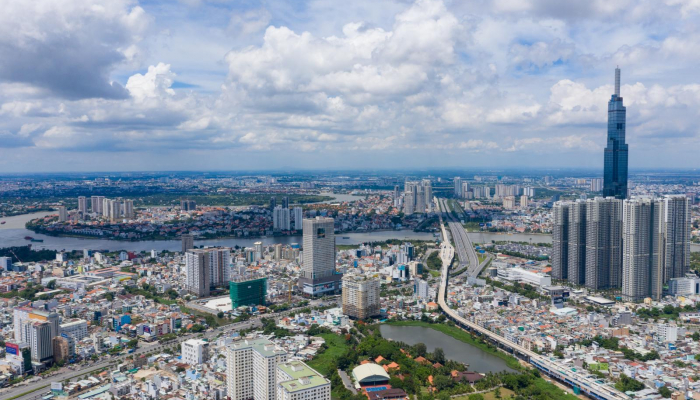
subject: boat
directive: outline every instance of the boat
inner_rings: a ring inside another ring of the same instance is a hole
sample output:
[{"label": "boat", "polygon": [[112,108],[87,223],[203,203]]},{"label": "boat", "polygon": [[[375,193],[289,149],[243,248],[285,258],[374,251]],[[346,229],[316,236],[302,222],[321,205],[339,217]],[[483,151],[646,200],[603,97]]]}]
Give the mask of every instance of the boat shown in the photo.
[{"label": "boat", "polygon": [[5,224],[6,222],[7,221],[4,221],[0,222],[0,224]]},{"label": "boat", "polygon": [[343,236],[342,239],[352,239],[348,236]]},{"label": "boat", "polygon": [[31,240],[34,238],[30,236],[25,236],[24,239],[27,240]]},{"label": "boat", "polygon": [[45,240],[41,239],[32,239],[29,241],[34,242],[42,242]]}]

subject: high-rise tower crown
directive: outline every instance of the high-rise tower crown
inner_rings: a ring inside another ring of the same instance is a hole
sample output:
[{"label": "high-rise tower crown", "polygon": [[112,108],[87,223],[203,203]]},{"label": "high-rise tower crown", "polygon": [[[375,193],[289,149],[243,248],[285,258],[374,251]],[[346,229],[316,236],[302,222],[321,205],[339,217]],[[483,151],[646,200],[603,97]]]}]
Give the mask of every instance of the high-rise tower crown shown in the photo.
[{"label": "high-rise tower crown", "polygon": [[619,97],[620,95],[620,75],[621,71],[620,71],[619,67],[615,69],[615,90],[614,94]]}]

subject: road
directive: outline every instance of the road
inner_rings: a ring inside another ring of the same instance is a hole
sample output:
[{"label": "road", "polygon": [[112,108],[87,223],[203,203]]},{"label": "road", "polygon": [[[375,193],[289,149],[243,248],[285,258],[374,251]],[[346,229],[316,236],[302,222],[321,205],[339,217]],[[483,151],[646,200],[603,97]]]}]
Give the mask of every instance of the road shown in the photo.
[{"label": "road", "polygon": [[442,211],[445,211],[452,239],[456,248],[456,251],[460,261],[460,265],[455,269],[459,270],[465,267],[469,268],[464,272],[473,277],[477,277],[486,264],[488,259],[481,263],[479,263],[478,257],[473,245],[466,231],[460,222],[455,219],[451,213],[447,212],[448,208],[445,199],[439,199]]},{"label": "road", "polygon": [[610,386],[596,382],[596,378],[561,365],[549,357],[541,356],[515,343],[508,341],[503,337],[462,317],[447,305],[446,299],[450,265],[454,256],[454,249],[447,239],[447,233],[440,217],[443,239],[441,247],[441,260],[443,265],[438,295],[438,303],[443,312],[447,315],[461,327],[465,327],[478,335],[487,337],[499,346],[510,349],[516,354],[526,358],[532,365],[554,377],[570,386],[577,387],[594,398],[606,400],[629,400],[628,396]]},{"label": "road", "polygon": [[[78,370],[71,370],[67,368],[57,374],[26,385],[12,387],[0,390],[0,398],[7,399],[27,392],[16,400],[35,400],[44,396],[51,382],[61,382],[79,377],[109,366],[116,366],[128,356],[159,352],[176,346],[189,339],[201,337],[208,339],[214,338],[218,335],[249,328],[261,326],[260,319],[264,317],[269,318],[276,318],[286,316],[309,306],[307,306],[276,313],[266,314],[246,321],[227,325],[208,331],[180,336],[171,341],[163,343],[153,343],[142,345],[131,354],[112,356],[108,358],[86,366],[78,365]],[[337,303],[337,299],[325,300],[320,299],[312,301],[317,305],[327,305],[333,302]],[[210,312],[216,312],[202,307]]]}]

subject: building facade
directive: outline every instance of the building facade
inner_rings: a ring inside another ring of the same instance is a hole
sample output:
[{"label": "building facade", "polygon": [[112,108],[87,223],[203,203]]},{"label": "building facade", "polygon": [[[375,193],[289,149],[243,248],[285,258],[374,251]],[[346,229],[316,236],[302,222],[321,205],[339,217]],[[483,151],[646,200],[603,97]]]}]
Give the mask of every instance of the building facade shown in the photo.
[{"label": "building facade", "polygon": [[335,259],[336,255],[335,248],[334,220],[331,218],[317,217],[313,219],[303,219],[303,252],[302,269],[299,281],[299,286],[303,293],[314,296],[326,293],[336,293],[340,291],[340,283],[342,275],[337,272],[335,266]]},{"label": "building facade", "polygon": [[604,151],[604,174],[603,193],[604,197],[613,197],[624,200],[627,196],[628,184],[628,146],[625,142],[626,130],[626,109],[623,104],[623,99],[620,95],[620,69],[616,67],[615,74],[615,92],[612,96],[608,104],[608,124],[607,145]]},{"label": "building facade", "polygon": [[365,319],[379,314],[380,308],[380,283],[378,278],[367,278],[363,276],[355,275],[345,275],[342,281],[342,306],[344,314],[357,319]]},{"label": "building facade", "polygon": [[637,198],[630,200],[625,200],[623,204],[622,263],[623,268],[622,291],[622,298],[627,301],[640,301],[648,297],[655,299],[660,299],[663,282],[663,208],[661,200],[648,198]]}]

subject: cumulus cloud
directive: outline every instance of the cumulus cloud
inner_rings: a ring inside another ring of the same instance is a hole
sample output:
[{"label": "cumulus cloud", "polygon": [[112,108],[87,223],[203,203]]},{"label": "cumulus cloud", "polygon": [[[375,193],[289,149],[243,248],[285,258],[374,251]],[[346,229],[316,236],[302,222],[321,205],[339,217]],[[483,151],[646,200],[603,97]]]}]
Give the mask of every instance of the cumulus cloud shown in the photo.
[{"label": "cumulus cloud", "polygon": [[128,94],[120,84],[111,80],[110,73],[116,65],[133,60],[139,54],[138,45],[150,21],[144,10],[133,1],[125,0],[100,1],[96,0],[38,0],[29,2],[21,1],[11,1],[3,3],[3,9],[0,15],[0,81],[23,83],[38,87],[63,98],[74,99],[99,97],[108,98],[125,98]]},{"label": "cumulus cloud", "polygon": [[[647,148],[669,155],[664,138],[675,137],[686,148],[700,150],[696,123],[700,106],[700,83],[695,78],[700,12],[695,0],[594,1],[572,5],[550,0],[447,2],[441,0],[387,1],[363,17],[361,4],[344,13],[336,3],[311,2],[293,9],[284,4],[251,2],[243,5],[202,1],[164,8],[131,0],[64,0],[25,2],[10,0],[0,19],[0,138],[7,147],[60,154],[78,150],[85,159],[93,152],[116,151],[153,157],[169,153],[168,163],[190,159],[179,155],[196,153],[205,165],[215,159],[211,154],[221,152],[219,168],[238,161],[282,163],[299,154],[293,165],[314,166],[330,157],[339,160],[367,157],[368,166],[454,161],[459,164],[465,154],[488,163],[506,164],[535,153],[537,162],[545,162],[563,151],[571,155],[566,162],[588,160],[605,145],[606,106],[612,92],[613,67],[620,65],[623,70],[622,94],[628,107],[628,140],[635,150]],[[247,153],[267,152],[272,156],[247,158]],[[202,71],[201,63],[213,64]]]}]

